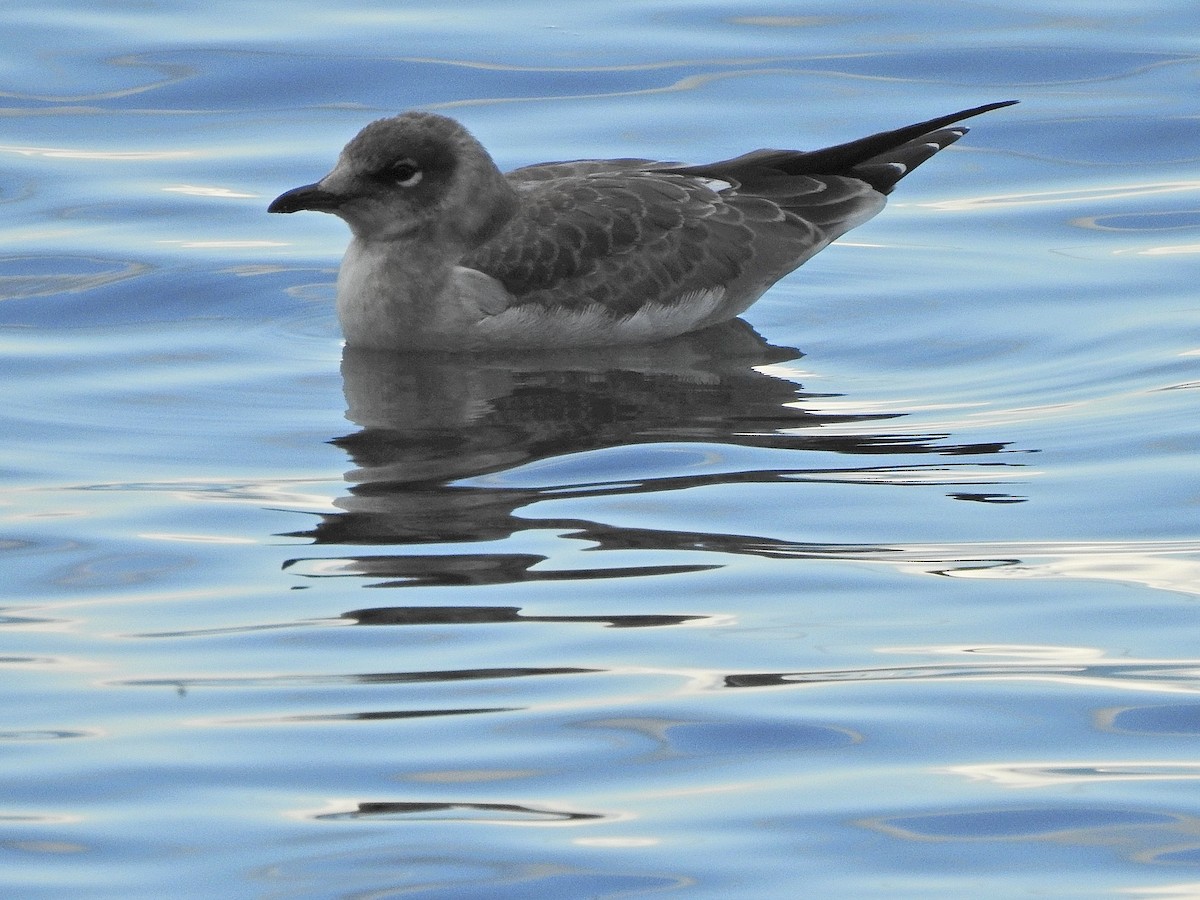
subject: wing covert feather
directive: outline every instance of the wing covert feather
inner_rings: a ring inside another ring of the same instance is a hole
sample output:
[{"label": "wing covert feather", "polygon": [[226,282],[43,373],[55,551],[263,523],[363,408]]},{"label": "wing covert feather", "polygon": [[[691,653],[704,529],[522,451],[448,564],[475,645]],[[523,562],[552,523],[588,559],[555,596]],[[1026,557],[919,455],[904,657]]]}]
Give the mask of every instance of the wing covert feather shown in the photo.
[{"label": "wing covert feather", "polygon": [[[776,198],[715,191],[701,178],[651,170],[609,170],[582,176],[552,177],[518,181],[520,209],[499,234],[463,259],[462,265],[477,269],[499,280],[519,304],[580,308],[597,303],[617,315],[633,315],[649,301],[667,305],[695,293],[730,286],[745,273],[765,242],[774,248],[769,255],[799,261],[807,257],[806,248],[824,246],[825,237],[805,221],[786,213],[780,206],[810,193],[821,194],[826,187],[811,178],[805,192],[793,177],[775,186]],[[793,266],[774,264],[782,273]]]}]

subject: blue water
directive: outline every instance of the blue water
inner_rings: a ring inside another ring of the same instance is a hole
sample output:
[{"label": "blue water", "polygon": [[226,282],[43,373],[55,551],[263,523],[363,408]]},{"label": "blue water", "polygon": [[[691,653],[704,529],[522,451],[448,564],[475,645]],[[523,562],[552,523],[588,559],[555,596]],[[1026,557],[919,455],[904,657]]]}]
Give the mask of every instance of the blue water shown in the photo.
[{"label": "blue water", "polygon": [[[1200,426],[1200,302],[1195,299],[1200,206],[1195,7],[1177,2],[750,4],[739,2],[374,4],[64,1],[0,7],[0,299],[0,567],[0,894],[21,898],[1166,897],[1200,897]],[[816,148],[994,99],[1023,103],[978,119],[965,139],[903,182],[885,212],[782,281],[730,329],[650,349],[498,359],[369,359],[343,350],[330,300],[346,229],[330,216],[267,216],[269,199],[327,172],[342,144],[370,119],[419,106],[461,118],[506,167],[557,158],[636,155],[704,162],[761,146]]]}]

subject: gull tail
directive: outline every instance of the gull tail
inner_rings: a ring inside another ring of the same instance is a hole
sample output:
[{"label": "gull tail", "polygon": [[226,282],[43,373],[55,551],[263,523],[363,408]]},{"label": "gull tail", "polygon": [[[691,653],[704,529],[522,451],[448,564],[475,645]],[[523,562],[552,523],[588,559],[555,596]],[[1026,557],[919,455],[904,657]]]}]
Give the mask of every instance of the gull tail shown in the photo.
[{"label": "gull tail", "polygon": [[677,172],[715,178],[731,178],[743,184],[759,182],[784,176],[825,176],[838,175],[859,178],[880,193],[889,194],[898,181],[922,163],[967,133],[965,126],[949,127],[965,119],[1012,105],[1019,101],[1011,100],[987,104],[815,151],[757,150],[738,157],[709,165],[671,169]]}]

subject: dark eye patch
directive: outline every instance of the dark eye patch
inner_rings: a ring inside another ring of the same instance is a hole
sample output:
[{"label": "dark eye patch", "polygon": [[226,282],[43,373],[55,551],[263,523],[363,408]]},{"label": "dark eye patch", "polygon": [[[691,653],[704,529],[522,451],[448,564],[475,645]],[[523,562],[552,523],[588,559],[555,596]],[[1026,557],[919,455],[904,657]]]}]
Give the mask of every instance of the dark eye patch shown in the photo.
[{"label": "dark eye patch", "polygon": [[392,157],[377,160],[375,168],[367,175],[381,186],[426,192],[444,183],[451,177],[456,166],[456,161],[450,147],[434,142],[411,142]]},{"label": "dark eye patch", "polygon": [[413,159],[406,157],[394,161],[383,174],[386,178],[403,187],[411,187],[419,183],[423,175],[423,171],[420,165]]}]

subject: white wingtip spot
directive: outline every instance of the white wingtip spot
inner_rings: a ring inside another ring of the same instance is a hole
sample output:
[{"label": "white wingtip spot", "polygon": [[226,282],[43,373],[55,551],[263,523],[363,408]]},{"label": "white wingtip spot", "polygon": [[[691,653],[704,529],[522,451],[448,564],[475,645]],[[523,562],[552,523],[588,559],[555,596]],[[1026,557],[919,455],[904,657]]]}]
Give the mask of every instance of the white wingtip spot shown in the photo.
[{"label": "white wingtip spot", "polygon": [[695,179],[711,190],[718,193],[732,188],[733,184],[729,182],[714,178],[708,177],[704,177]]}]

